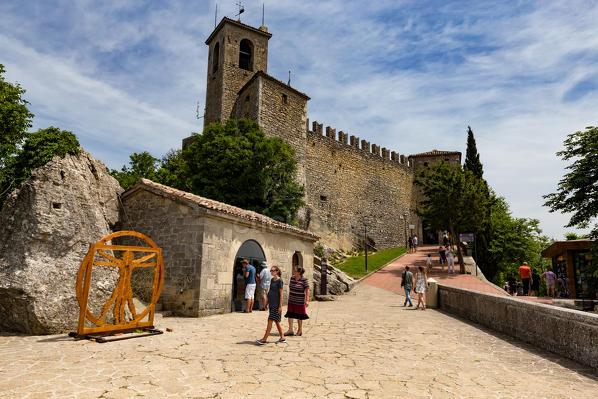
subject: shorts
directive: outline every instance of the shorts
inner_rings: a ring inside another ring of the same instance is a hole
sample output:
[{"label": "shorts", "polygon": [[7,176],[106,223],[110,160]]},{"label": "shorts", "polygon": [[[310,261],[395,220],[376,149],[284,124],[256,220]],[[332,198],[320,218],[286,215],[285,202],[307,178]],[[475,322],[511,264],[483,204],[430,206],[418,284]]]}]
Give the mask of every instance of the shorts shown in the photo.
[{"label": "shorts", "polygon": [[258,285],[256,289],[256,298],[259,300],[263,300],[264,297],[266,297],[269,291],[270,285],[266,285],[268,286],[264,289],[261,285]]},{"label": "shorts", "polygon": [[245,299],[254,299],[255,292],[256,288],[256,284],[247,284],[245,290]]}]

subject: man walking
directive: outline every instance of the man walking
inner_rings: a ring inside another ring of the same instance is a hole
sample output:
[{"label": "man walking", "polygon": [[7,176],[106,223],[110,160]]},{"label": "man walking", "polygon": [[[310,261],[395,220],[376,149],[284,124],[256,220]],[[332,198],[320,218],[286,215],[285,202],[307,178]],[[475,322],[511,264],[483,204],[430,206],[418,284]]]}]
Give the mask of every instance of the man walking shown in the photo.
[{"label": "man walking", "polygon": [[256,280],[255,278],[256,270],[254,266],[250,265],[246,259],[243,259],[242,263],[243,267],[243,271],[246,285],[245,292],[246,307],[243,313],[248,313],[252,312],[253,307],[254,303],[254,298],[256,286]]},{"label": "man walking", "polygon": [[531,274],[531,270],[529,266],[528,267],[527,262],[524,262],[522,266],[519,267],[519,272],[521,277],[523,288],[523,295],[528,297],[530,284]]},{"label": "man walking", "polygon": [[409,302],[409,307],[413,307],[412,301],[410,297],[410,291],[412,290],[413,286],[413,275],[409,270],[409,266],[405,266],[405,269],[402,274],[402,280],[401,285],[403,286],[406,298],[404,302],[404,308]]}]

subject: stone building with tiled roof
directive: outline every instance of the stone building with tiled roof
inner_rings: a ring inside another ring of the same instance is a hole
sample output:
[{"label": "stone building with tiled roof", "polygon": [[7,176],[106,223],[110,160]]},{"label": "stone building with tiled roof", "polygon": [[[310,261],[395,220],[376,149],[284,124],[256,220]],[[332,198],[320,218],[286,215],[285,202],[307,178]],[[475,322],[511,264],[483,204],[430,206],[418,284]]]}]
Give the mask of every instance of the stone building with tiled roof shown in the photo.
[{"label": "stone building with tiled roof", "polygon": [[143,178],[139,183],[121,195],[124,213],[123,229],[138,231],[150,237],[162,250],[165,267],[165,280],[160,302],[163,309],[184,316],[198,316],[242,310],[245,285],[242,276],[241,260],[245,258],[260,271],[262,262],[279,266],[286,282],[290,277],[294,266],[304,266],[307,276],[313,275],[313,247],[319,237],[314,234],[275,220],[260,214],[162,185]]},{"label": "stone building with tiled roof", "polygon": [[432,239],[434,232],[430,232],[422,225],[414,211],[419,196],[413,186],[414,170],[425,163],[448,159],[452,162],[460,162],[461,154],[453,151],[435,151],[407,156],[349,134],[315,122],[310,125],[307,112],[308,95],[273,77],[268,74],[268,44],[272,36],[264,26],[257,28],[224,17],[205,42],[209,47],[204,123],[224,122],[229,118],[246,118],[256,121],[268,137],[281,137],[295,149],[298,170],[297,179],[306,189],[306,206],[298,213],[301,227],[320,236],[323,243],[339,249],[347,249],[363,245],[365,239],[372,246],[380,249],[405,245],[408,234],[415,234]]}]

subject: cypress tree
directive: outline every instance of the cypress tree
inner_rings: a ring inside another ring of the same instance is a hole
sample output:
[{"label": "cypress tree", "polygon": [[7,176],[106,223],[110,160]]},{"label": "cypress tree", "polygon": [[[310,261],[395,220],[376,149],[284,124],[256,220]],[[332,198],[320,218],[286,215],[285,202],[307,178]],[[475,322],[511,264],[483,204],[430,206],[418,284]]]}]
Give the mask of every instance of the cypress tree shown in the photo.
[{"label": "cypress tree", "polygon": [[469,170],[477,177],[481,179],[483,175],[483,167],[480,161],[473,132],[472,131],[470,126],[468,126],[468,133],[466,155],[464,166],[464,168]]}]

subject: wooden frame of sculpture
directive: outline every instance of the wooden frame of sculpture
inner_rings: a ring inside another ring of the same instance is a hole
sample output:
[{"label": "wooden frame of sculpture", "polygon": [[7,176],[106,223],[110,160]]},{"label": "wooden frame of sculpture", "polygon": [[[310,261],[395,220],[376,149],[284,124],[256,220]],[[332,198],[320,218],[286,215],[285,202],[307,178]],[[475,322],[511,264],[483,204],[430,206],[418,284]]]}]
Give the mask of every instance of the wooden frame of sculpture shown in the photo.
[{"label": "wooden frame of sculpture", "polygon": [[[164,281],[164,267],[161,249],[148,237],[140,233],[132,231],[121,231],[104,237],[97,242],[90,245],[90,249],[82,262],[78,273],[76,285],[76,294],[80,309],[77,332],[77,336],[81,337],[91,334],[106,333],[148,328],[153,328],[153,322],[156,304],[159,298]],[[91,282],[93,265],[102,266],[117,267],[119,275],[117,283],[111,296],[104,305],[100,316],[96,317],[88,310],[88,299]],[[134,269],[140,267],[154,267],[154,274],[151,301],[141,313],[137,314],[133,301],[133,294],[131,284],[131,277]],[[136,237],[144,241],[148,246],[106,245],[106,243],[118,237]],[[105,317],[113,304],[114,325],[105,323]],[[132,320],[125,320],[125,309],[128,305]],[[124,252],[121,259],[108,253],[114,251]],[[149,253],[149,254],[135,259],[135,253]],[[87,320],[96,326],[90,328],[85,326]],[[103,257],[108,260],[96,260],[96,255]],[[148,316],[146,321],[141,320]]]}]

